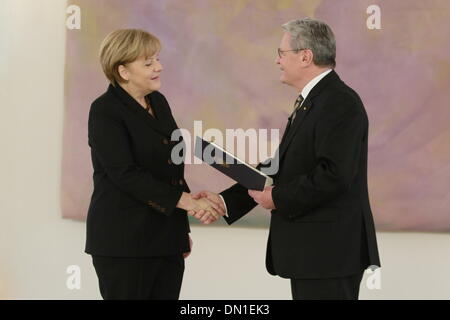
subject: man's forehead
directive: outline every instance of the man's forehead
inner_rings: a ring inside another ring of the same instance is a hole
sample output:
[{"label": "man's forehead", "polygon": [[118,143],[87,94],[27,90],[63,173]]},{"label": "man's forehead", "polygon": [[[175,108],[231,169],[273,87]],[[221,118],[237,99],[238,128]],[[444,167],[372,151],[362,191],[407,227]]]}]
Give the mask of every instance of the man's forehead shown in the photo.
[{"label": "man's forehead", "polygon": [[290,45],[290,41],[291,37],[289,33],[287,32],[286,31],[283,35],[281,42],[283,44]]}]

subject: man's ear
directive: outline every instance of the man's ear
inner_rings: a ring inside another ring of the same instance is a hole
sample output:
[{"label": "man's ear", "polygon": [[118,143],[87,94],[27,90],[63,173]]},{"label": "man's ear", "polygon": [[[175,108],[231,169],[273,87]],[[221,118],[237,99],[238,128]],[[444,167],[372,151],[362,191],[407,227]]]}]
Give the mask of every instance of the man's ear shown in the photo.
[{"label": "man's ear", "polygon": [[305,49],[307,50],[302,50],[299,54],[301,62],[303,65],[307,66],[313,63],[313,52],[309,49]]},{"label": "man's ear", "polygon": [[127,69],[124,65],[119,65],[118,68],[118,72],[122,79],[126,81],[130,80],[129,79],[129,73]]}]

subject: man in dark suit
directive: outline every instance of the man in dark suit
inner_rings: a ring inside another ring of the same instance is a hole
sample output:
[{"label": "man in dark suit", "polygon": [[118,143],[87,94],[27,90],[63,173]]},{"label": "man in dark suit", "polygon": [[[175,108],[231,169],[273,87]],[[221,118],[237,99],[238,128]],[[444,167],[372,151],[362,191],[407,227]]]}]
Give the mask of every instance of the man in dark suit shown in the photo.
[{"label": "man in dark suit", "polygon": [[[299,93],[277,153],[279,169],[272,177],[275,183],[263,191],[246,190],[243,186],[236,184],[218,195],[207,191],[200,192],[196,197],[205,197],[225,206],[227,211],[226,223],[232,224],[258,205],[271,210],[270,232],[267,246],[266,267],[270,274],[290,279],[293,299],[358,299],[360,283],[365,269],[371,266],[380,266],[374,224],[369,202],[367,176],[368,119],[362,102],[356,92],[341,81],[335,71],[335,38],[329,26],[322,22],[310,19],[289,21],[281,27],[285,30],[276,61],[282,72],[280,81],[294,87]],[[259,168],[264,172],[264,164]]]}]

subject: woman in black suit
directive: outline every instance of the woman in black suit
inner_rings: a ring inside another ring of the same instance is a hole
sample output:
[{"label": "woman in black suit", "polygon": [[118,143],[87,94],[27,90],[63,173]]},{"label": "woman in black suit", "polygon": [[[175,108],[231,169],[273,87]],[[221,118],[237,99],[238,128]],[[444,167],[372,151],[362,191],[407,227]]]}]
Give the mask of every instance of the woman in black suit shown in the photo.
[{"label": "woman in black suit", "polygon": [[206,210],[217,218],[222,211],[217,205],[204,199],[194,200],[184,178],[184,163],[176,165],[171,157],[171,150],[179,141],[171,141],[171,133],[178,128],[165,97],[159,91],[162,66],[159,60],[160,42],[156,37],[142,30],[125,29],[115,31],[108,35],[101,45],[100,58],[103,70],[110,83],[108,90],[92,103],[89,114],[88,136],[94,172],[93,176],[94,188],[88,212],[87,223],[86,253],[91,254],[99,282],[101,295],[105,299],[178,299],[184,270],[184,260],[191,250],[192,242],[189,236],[190,231],[187,212]]}]

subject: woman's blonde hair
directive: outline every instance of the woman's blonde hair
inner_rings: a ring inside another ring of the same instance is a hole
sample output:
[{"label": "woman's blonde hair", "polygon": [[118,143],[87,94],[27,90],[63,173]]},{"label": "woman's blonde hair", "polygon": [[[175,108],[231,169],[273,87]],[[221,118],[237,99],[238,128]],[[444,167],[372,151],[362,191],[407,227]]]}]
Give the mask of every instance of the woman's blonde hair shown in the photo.
[{"label": "woman's blonde hair", "polygon": [[102,68],[106,76],[111,83],[115,85],[123,80],[118,71],[119,66],[132,62],[142,56],[148,58],[160,51],[161,47],[159,39],[153,35],[143,30],[135,29],[121,29],[112,32],[106,36],[101,45],[99,54]]}]

